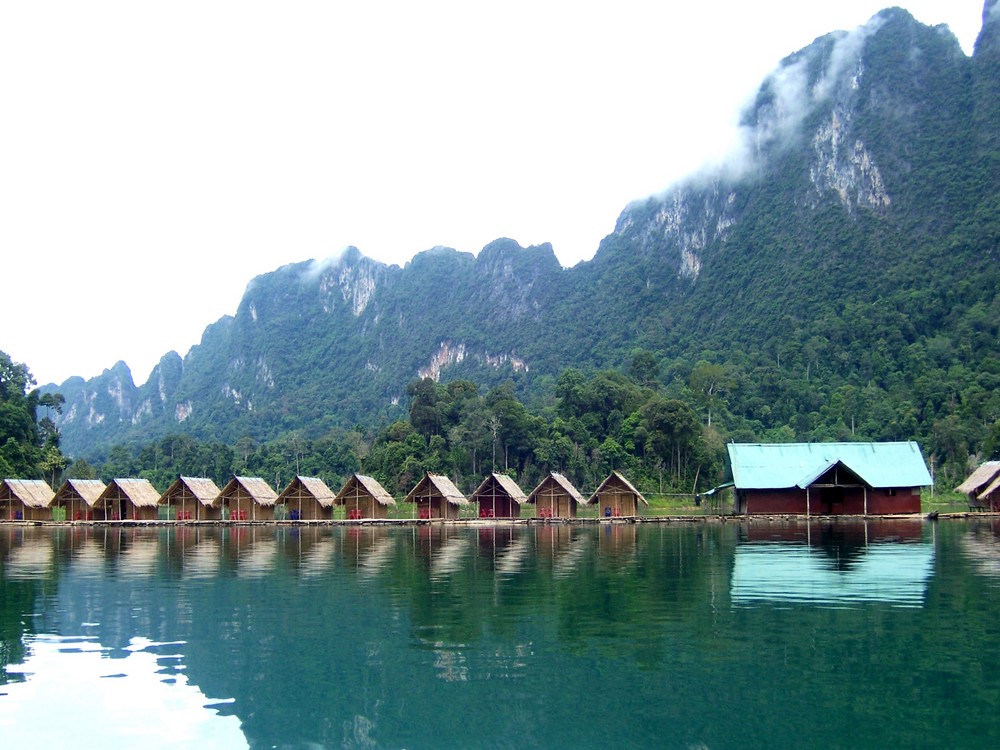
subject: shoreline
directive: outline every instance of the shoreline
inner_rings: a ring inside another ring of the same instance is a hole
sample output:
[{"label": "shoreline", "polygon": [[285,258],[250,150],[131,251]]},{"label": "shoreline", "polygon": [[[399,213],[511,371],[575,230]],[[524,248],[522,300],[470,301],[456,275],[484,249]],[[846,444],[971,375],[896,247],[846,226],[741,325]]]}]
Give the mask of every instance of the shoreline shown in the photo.
[{"label": "shoreline", "polygon": [[97,520],[60,522],[33,520],[0,520],[0,528],[36,527],[57,528],[100,527],[202,528],[257,527],[353,527],[376,526],[452,526],[478,528],[517,526],[672,524],[723,523],[773,523],[854,522],[874,520],[919,520],[924,521],[978,518],[1000,518],[1000,512],[969,512],[862,515],[753,514],[749,515],[722,514],[641,516],[628,518],[511,518],[419,519],[413,518],[391,519],[248,520],[234,521],[208,520]]}]

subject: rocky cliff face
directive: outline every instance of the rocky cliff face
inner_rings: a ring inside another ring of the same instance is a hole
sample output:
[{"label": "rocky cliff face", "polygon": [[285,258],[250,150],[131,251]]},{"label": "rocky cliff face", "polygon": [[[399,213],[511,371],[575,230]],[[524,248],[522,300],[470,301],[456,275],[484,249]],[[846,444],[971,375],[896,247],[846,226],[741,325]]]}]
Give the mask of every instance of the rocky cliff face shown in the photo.
[{"label": "rocky cliff face", "polygon": [[[60,425],[68,452],[88,454],[121,439],[151,437],[182,429],[200,437],[233,441],[246,433],[262,440],[294,429],[319,432],[335,425],[368,424],[400,414],[409,379],[469,377],[488,385],[508,376],[523,380],[557,374],[567,366],[613,366],[637,345],[675,357],[692,338],[701,348],[743,346],[807,323],[823,300],[876,299],[898,282],[871,270],[900,268],[976,216],[997,215],[1000,60],[1000,0],[988,0],[975,56],[968,59],[947,29],[924,27],[900,9],[885,10],[860,29],[830,34],[785,59],[765,82],[744,118],[742,148],[726,165],[678,184],[665,194],[628,205],[591,262],[563,270],[548,245],[524,249],[511,240],[496,240],[475,256],[440,247],[421,253],[403,268],[374,262],[352,248],[332,260],[291,265],[252,280],[235,316],[213,323],[185,358],[166,355],[145,385],[137,389],[122,362],[89,383],[75,378],[59,387],[68,400]],[[920,280],[926,269],[891,275]],[[970,205],[968,195],[982,195],[982,205]]]}]

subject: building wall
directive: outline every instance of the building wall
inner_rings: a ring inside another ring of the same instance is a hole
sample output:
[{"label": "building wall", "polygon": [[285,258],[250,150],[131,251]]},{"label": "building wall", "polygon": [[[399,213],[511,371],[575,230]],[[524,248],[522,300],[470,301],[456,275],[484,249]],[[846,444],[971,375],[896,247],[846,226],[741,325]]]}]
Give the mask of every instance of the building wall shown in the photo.
[{"label": "building wall", "polygon": [[348,519],[384,519],[388,517],[388,508],[375,500],[374,498],[367,496],[368,497],[348,498],[345,501],[345,517]]},{"label": "building wall", "polygon": [[312,497],[304,498],[289,498],[286,502],[287,506],[286,519],[293,519],[293,512],[296,512],[296,520],[330,520],[333,516],[333,511],[332,507],[325,507]]},{"label": "building wall", "polygon": [[492,497],[487,497],[479,500],[479,517],[486,517],[484,514],[492,510],[492,517],[503,518],[515,518],[520,516],[520,505],[507,496],[498,496]]},{"label": "building wall", "polygon": [[610,492],[603,493],[597,498],[598,512],[599,518],[612,517],[633,517],[638,515],[638,499],[630,492]]},{"label": "building wall", "polygon": [[541,493],[535,497],[536,510],[535,515],[539,518],[551,517],[556,518],[575,518],[577,514],[577,503],[572,497],[566,494],[555,494]]},{"label": "building wall", "polygon": [[[803,515],[807,513],[806,491],[798,488],[784,490],[780,489],[766,490],[740,490],[737,494],[737,512],[743,514],[794,514]],[[813,515],[840,514],[860,515],[865,513],[865,494],[863,488],[840,488],[840,493],[823,492],[825,488],[812,487],[809,492],[808,512]],[[906,488],[891,490],[869,488],[867,492],[867,514],[920,513],[920,488]]]},{"label": "building wall", "polygon": [[921,509],[921,493],[920,488],[902,488],[894,490],[870,490],[868,504],[869,513],[878,514],[907,513],[919,513]]}]

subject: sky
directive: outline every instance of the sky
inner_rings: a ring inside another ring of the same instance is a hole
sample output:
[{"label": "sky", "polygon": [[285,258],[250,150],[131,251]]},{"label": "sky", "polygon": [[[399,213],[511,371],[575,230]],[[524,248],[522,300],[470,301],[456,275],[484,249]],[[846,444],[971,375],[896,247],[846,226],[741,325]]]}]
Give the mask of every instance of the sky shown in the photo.
[{"label": "sky", "polygon": [[[210,323],[235,312],[249,280],[289,263],[335,256],[350,245],[376,260],[403,265],[418,252],[440,245],[474,253],[496,238],[509,237],[526,246],[549,241],[564,267],[591,258],[627,203],[658,193],[705,165],[722,161],[734,147],[740,111],[781,59],[830,31],[854,29],[891,1],[720,0],[708,3],[631,0],[608,2],[329,1],[177,0],[166,2],[50,0],[41,4],[0,0],[0,350],[27,366],[40,384],[96,375],[123,359],[140,385],[165,352],[187,353]],[[969,55],[981,24],[982,0],[900,0],[899,4],[925,24],[947,23]]]}]

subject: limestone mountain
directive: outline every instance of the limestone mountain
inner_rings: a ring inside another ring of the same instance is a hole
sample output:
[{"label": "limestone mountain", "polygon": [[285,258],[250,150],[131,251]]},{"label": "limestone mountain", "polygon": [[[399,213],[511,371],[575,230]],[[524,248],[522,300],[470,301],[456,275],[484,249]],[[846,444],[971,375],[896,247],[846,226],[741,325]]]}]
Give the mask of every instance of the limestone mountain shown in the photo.
[{"label": "limestone mountain", "polygon": [[997,343],[1000,207],[998,113],[1000,78],[1000,1],[987,0],[975,53],[967,57],[947,27],[925,27],[900,8],[883,11],[858,30],[828,34],[787,58],[765,82],[743,120],[743,149],[726,163],[626,208],[592,260],[564,270],[548,245],[524,248],[511,240],[496,240],[476,256],[440,247],[420,254],[402,268],[373,261],[352,248],[333,260],[289,265],[252,280],[235,315],[213,323],[187,355],[166,354],[146,384],[136,388],[123,362],[89,382],[75,377],[58,387],[68,401],[59,422],[68,453],[97,455],[112,443],[186,431],[199,437],[233,441],[246,434],[260,441],[294,431],[319,435],[335,426],[374,425],[404,413],[407,383],[416,377],[469,378],[489,386],[511,376],[524,393],[543,394],[564,368],[621,367],[635,348],[647,349],[669,364],[708,358],[732,364],[748,375],[739,428],[756,431],[794,422],[806,430],[812,415],[846,387],[884,393],[886,436],[913,437],[918,425],[944,418],[951,394],[934,391],[935,373],[961,373],[960,381],[990,391],[1000,377]]}]

